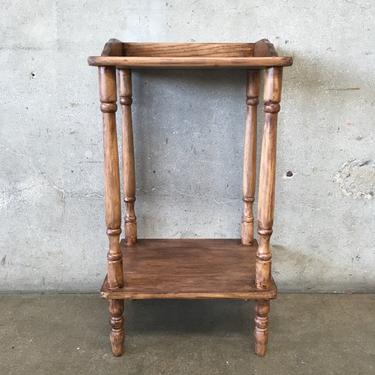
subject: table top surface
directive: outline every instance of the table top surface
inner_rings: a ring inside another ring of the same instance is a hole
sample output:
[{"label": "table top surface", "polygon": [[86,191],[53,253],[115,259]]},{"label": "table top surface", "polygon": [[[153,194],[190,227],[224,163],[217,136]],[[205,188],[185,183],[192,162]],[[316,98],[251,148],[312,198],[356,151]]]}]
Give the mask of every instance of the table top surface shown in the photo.
[{"label": "table top surface", "polygon": [[92,66],[115,66],[119,68],[183,68],[192,69],[197,68],[201,69],[214,68],[250,68],[257,69],[275,66],[279,67],[292,65],[293,61],[292,57],[286,56],[278,56],[274,47],[268,40],[262,40],[255,43],[125,43],[112,39],[105,46],[101,56],[90,56],[87,63]]}]

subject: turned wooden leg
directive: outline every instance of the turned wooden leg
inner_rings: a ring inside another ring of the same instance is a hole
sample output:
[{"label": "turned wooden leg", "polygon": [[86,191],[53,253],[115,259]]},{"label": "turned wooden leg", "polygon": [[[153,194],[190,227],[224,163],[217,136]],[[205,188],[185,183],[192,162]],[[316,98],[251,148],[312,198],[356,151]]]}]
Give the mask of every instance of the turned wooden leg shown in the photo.
[{"label": "turned wooden leg", "polygon": [[116,113],[117,107],[116,102],[117,98],[116,91],[116,70],[112,67],[99,67],[99,78],[100,92],[101,110],[103,114],[103,132],[104,154],[104,174],[105,218],[109,243],[109,248],[107,257],[108,261],[108,273],[107,280],[109,289],[115,289],[123,286],[123,275],[122,258],[120,249],[121,219],[121,207],[120,186],[118,149],[116,127]]},{"label": "turned wooden leg", "polygon": [[[276,68],[274,67],[266,69],[265,73],[264,92],[264,102],[265,122],[263,134],[260,167],[259,186],[258,209],[258,226],[259,244],[256,257],[256,287],[260,289],[268,289],[271,285],[271,256],[270,239],[272,232],[274,213],[275,189],[276,153],[277,121],[277,115],[280,109],[281,90],[282,80],[282,68]],[[255,351],[257,355],[262,356],[266,355],[268,336],[268,316],[270,308],[270,300],[257,300],[256,305],[255,330]]]},{"label": "turned wooden leg", "polygon": [[259,244],[256,259],[256,287],[262,289],[268,289],[271,284],[271,258],[270,239],[272,232],[274,213],[275,187],[276,149],[277,123],[277,115],[280,109],[282,74],[282,68],[277,67],[267,68],[265,73],[264,92],[264,102],[265,122],[263,134],[261,155],[259,183],[258,212],[258,226]]},{"label": "turned wooden leg", "polygon": [[259,91],[259,70],[250,70],[247,74],[247,81],[246,98],[247,110],[245,130],[244,155],[243,168],[243,200],[244,204],[241,229],[241,241],[243,245],[251,245],[254,239],[254,225],[253,204],[255,197],[256,175],[256,149],[257,127],[257,111]]},{"label": "turned wooden leg", "polygon": [[124,69],[119,71],[120,84],[119,87],[122,112],[122,162],[124,185],[124,199],[126,211],[125,216],[125,241],[127,245],[134,245],[137,241],[137,225],[134,204],[135,206],[136,194],[135,169],[133,131],[132,124],[131,103],[132,105],[132,90],[131,71],[128,69]]},{"label": "turned wooden leg", "polygon": [[112,352],[114,356],[121,356],[124,351],[124,336],[125,338],[124,329],[124,320],[123,316],[124,306],[124,300],[109,300],[110,326],[111,324],[110,343],[111,341]]},{"label": "turned wooden leg", "polygon": [[269,319],[268,316],[270,309],[270,300],[257,300],[255,308],[255,327],[254,331],[255,339],[255,353],[259,356],[264,357],[267,351],[268,335],[268,323]]}]

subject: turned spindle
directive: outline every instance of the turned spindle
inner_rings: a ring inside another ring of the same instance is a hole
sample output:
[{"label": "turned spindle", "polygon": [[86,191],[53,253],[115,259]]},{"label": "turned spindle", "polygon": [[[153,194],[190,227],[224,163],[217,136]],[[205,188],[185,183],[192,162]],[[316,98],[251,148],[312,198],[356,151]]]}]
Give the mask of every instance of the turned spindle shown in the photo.
[{"label": "turned spindle", "polygon": [[123,316],[124,306],[124,300],[111,299],[108,301],[109,305],[110,321],[111,328],[110,339],[112,350],[113,356],[121,356],[124,351],[124,340],[125,336],[124,329],[124,320]]},{"label": "turned spindle", "polygon": [[269,319],[268,316],[270,309],[270,300],[257,300],[255,307],[255,326],[254,330],[255,342],[255,352],[257,355],[262,357],[265,356],[267,350],[268,336],[268,323]]},{"label": "turned spindle", "polygon": [[259,70],[249,70],[247,73],[247,78],[246,99],[247,111],[245,129],[244,154],[243,167],[243,200],[244,204],[241,229],[241,241],[243,245],[251,245],[254,239],[254,225],[253,204],[255,197],[256,175],[256,149],[257,127],[257,111],[259,91]]},{"label": "turned spindle", "polygon": [[262,289],[269,289],[271,282],[271,258],[270,239],[272,231],[274,212],[275,188],[276,154],[277,122],[277,118],[280,107],[282,76],[282,68],[274,67],[265,70],[264,94],[264,103],[265,121],[263,134],[260,167],[259,186],[258,209],[258,226],[259,244],[256,259],[256,287]]},{"label": "turned spindle", "polygon": [[136,190],[135,175],[134,144],[133,138],[132,119],[131,107],[132,101],[132,88],[131,71],[128,69],[119,70],[119,83],[120,101],[122,112],[122,163],[124,187],[125,217],[124,221],[125,231],[125,241],[127,245],[134,245],[137,241],[137,225],[135,211]]},{"label": "turned spindle", "polygon": [[115,289],[123,286],[123,275],[122,258],[120,249],[121,219],[121,203],[120,188],[119,165],[118,149],[116,127],[116,113],[117,107],[116,102],[117,98],[116,91],[116,70],[112,67],[99,67],[99,77],[101,110],[103,114],[103,132],[104,154],[104,185],[105,207],[105,218],[109,243],[109,248],[107,256],[108,262],[108,285],[110,289]]}]

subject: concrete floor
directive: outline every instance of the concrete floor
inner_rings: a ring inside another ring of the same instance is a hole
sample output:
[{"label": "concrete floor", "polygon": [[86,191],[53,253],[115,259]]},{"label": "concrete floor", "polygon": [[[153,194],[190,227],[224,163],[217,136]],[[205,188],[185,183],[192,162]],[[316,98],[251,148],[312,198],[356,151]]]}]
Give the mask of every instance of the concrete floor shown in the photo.
[{"label": "concrete floor", "polygon": [[271,374],[275,375],[308,374],[375,374],[375,295],[334,295],[282,294],[271,306],[271,315],[269,353],[263,360],[253,354],[252,327],[253,303],[232,301],[134,301],[126,304],[126,354],[120,358],[111,357],[108,337],[108,319],[106,303],[96,295],[4,295],[0,296],[0,375],[23,374],[75,374],[148,374]]}]

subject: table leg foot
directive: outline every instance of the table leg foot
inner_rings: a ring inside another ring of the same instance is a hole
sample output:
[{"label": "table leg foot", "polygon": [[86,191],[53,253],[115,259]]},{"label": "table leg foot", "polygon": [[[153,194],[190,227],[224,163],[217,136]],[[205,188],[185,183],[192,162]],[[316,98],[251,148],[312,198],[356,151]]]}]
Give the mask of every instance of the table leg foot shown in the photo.
[{"label": "table leg foot", "polygon": [[112,350],[113,355],[117,357],[122,355],[124,351],[124,340],[125,336],[124,331],[124,320],[123,316],[124,306],[124,300],[109,300],[110,323],[111,327],[110,339]]},{"label": "table leg foot", "polygon": [[270,300],[257,300],[255,310],[256,315],[255,316],[255,329],[254,333],[255,337],[255,352],[259,357],[264,357],[267,351],[268,335],[268,322],[269,320],[268,316],[270,309]]}]

